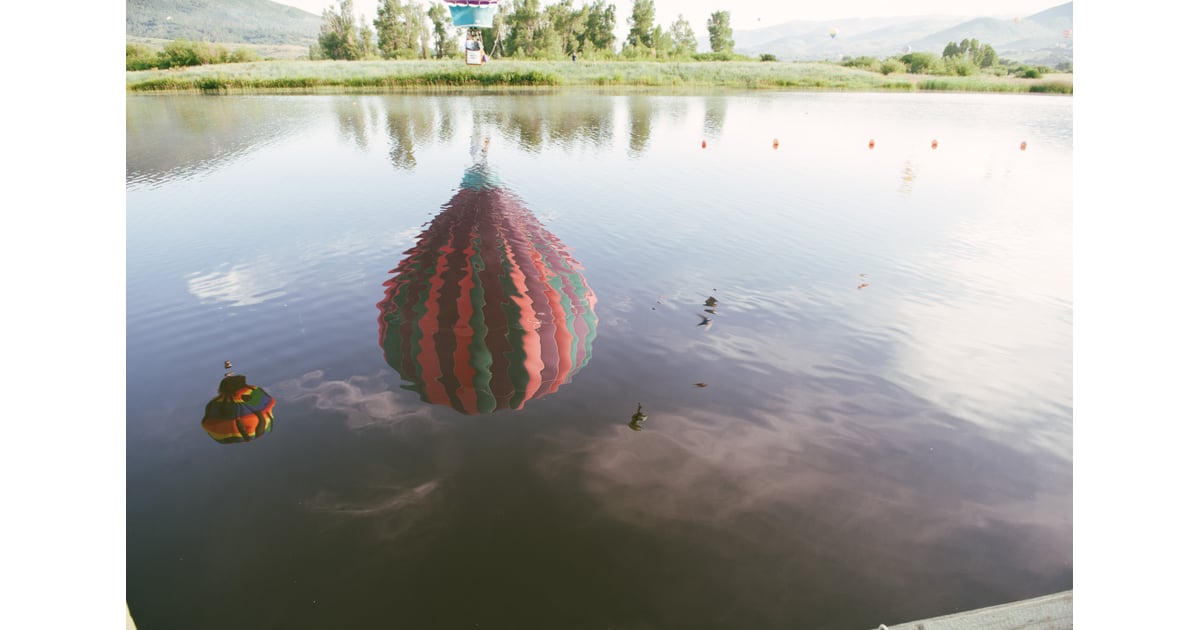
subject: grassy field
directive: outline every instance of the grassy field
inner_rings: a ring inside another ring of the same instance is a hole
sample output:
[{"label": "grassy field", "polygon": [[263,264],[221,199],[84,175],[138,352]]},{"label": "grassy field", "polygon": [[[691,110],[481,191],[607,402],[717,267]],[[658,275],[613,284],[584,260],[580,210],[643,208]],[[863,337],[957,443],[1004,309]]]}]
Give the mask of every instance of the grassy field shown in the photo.
[{"label": "grassy field", "polygon": [[564,87],[794,89],[800,90],[1026,92],[1073,93],[1072,74],[1052,75],[1038,79],[1003,78],[991,76],[950,77],[919,75],[884,75],[828,63],[812,62],[578,62],[494,60],[482,66],[467,66],[462,59],[448,60],[396,61],[274,61],[127,72],[127,90],[142,92],[171,91],[234,92],[366,92],[476,88],[543,88]]}]

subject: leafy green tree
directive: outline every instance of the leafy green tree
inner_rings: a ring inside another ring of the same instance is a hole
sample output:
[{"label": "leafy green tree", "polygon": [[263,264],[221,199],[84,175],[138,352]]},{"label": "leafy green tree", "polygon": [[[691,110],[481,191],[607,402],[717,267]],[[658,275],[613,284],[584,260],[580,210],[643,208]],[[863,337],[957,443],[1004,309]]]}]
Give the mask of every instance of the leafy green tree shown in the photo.
[{"label": "leafy green tree", "polygon": [[718,11],[711,14],[707,22],[707,27],[711,49],[715,53],[732,53],[735,43],[732,37],[732,30],[730,18],[730,13],[727,11]]},{"label": "leafy green tree", "polygon": [[429,45],[429,31],[425,21],[426,14],[415,0],[402,3],[398,0],[384,0],[379,5],[374,23],[378,33],[380,55],[386,59],[409,59],[427,56]]},{"label": "leafy green tree", "polygon": [[378,39],[378,47],[380,55],[385,59],[394,59],[401,56],[401,51],[404,45],[401,30],[400,19],[402,8],[399,0],[383,0],[378,5],[376,18],[374,22]]},{"label": "leafy green tree", "polygon": [[674,54],[675,45],[670,31],[662,28],[662,25],[656,25],[652,34],[654,44],[653,49],[655,58],[668,58]]},{"label": "leafy green tree", "polygon": [[147,46],[139,44],[133,44],[127,43],[127,50],[126,67],[127,71],[132,71],[152,69],[158,67],[159,57]]},{"label": "leafy green tree", "polygon": [[979,69],[973,62],[963,57],[953,57],[955,58],[943,59],[943,65],[945,73],[961,76],[969,76],[978,73]]},{"label": "leafy green tree", "polygon": [[562,56],[565,45],[559,32],[553,28],[548,24],[542,23],[537,30],[535,36],[535,44],[532,56],[539,59],[556,59]]},{"label": "leafy green tree", "polygon": [[984,68],[990,67],[996,65],[999,57],[993,47],[989,44],[985,44],[981,49],[977,61],[979,67]]},{"label": "leafy green tree", "polygon": [[626,46],[653,48],[655,43],[653,33],[655,13],[653,0],[634,0],[631,14],[628,19],[629,29]]},{"label": "leafy green tree", "polygon": [[561,44],[559,53],[564,54],[576,53],[581,50],[583,37],[585,30],[588,11],[587,4],[578,10],[573,9],[572,0],[562,0],[545,8],[545,18],[550,28],[554,30]]},{"label": "leafy green tree", "polygon": [[[615,4],[605,4],[604,0],[595,0],[588,8],[585,29],[584,42],[581,47],[585,54],[598,53],[610,55],[614,52],[616,41],[615,29],[616,25],[616,17]],[[587,48],[590,43],[590,50]]]},{"label": "leafy green tree", "polygon": [[374,56],[374,36],[371,27],[366,21],[365,17],[360,16],[358,43],[360,53],[359,58],[362,59]]},{"label": "leafy green tree", "polygon": [[954,42],[949,42],[944,49],[942,55],[943,58],[955,57],[961,54],[960,48],[958,44]]},{"label": "leafy green tree", "polygon": [[353,0],[342,0],[338,9],[331,5],[322,12],[323,21],[318,37],[318,44],[321,56],[330,59],[352,60],[361,58],[362,52],[359,42],[360,35],[355,23],[353,8]]},{"label": "leafy green tree", "polygon": [[166,60],[166,67],[184,67],[201,65],[202,63],[198,43],[185,40],[175,40],[163,46],[162,57]]},{"label": "leafy green tree", "polygon": [[538,31],[540,25],[541,15],[538,0],[514,0],[512,13],[507,17],[507,24],[508,28],[503,45],[505,52],[511,57],[531,57],[535,54]]},{"label": "leafy green tree", "polygon": [[260,56],[252,50],[246,47],[239,47],[231,53],[227,61],[231,63],[240,63],[251,62],[260,60]]},{"label": "leafy green tree", "polygon": [[925,52],[911,52],[899,58],[907,65],[909,72],[916,74],[925,73],[927,74],[939,67],[937,63],[938,59],[931,53]]},{"label": "leafy green tree", "polygon": [[907,69],[906,64],[898,59],[894,58],[889,58],[881,64],[880,71],[883,75],[886,75],[894,73],[904,73]]},{"label": "leafy green tree", "polygon": [[454,55],[457,41],[456,31],[445,3],[436,0],[431,3],[427,14],[432,25],[432,33],[433,43],[431,53],[434,57],[441,58]]},{"label": "leafy green tree", "polygon": [[687,22],[681,13],[676,20],[670,25],[670,35],[674,45],[673,55],[679,57],[690,57],[696,53],[698,48],[698,43],[694,32],[689,22]]}]

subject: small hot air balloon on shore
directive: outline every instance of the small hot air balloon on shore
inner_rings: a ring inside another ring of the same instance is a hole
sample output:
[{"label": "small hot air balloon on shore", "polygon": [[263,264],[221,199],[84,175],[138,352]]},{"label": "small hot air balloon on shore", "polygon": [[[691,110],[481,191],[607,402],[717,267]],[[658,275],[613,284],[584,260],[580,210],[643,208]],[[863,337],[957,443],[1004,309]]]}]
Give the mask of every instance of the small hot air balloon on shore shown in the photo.
[{"label": "small hot air balloon on shore", "polygon": [[[218,387],[218,395],[207,404],[201,424],[203,429],[216,441],[223,444],[249,442],[269,433],[273,427],[273,410],[276,400],[260,387],[248,384],[244,375],[228,373],[221,381]],[[231,367],[227,361],[226,367]]]},{"label": "small hot air balloon on shore", "polygon": [[554,393],[589,362],[597,329],[594,294],[583,278],[582,268],[555,236],[547,231],[516,195],[504,188],[485,161],[467,169],[459,190],[434,219],[385,282],[386,295],[379,305],[380,342],[387,363],[411,384],[403,387],[416,391],[424,402],[448,406],[466,415],[522,409],[527,401]]},{"label": "small hot air balloon on shore", "polygon": [[483,49],[481,28],[491,28],[495,16],[499,9],[500,4],[498,0],[444,0],[449,8],[453,26],[460,28],[467,28],[465,48],[466,52],[466,64],[471,65],[480,65],[487,61],[486,53]]}]

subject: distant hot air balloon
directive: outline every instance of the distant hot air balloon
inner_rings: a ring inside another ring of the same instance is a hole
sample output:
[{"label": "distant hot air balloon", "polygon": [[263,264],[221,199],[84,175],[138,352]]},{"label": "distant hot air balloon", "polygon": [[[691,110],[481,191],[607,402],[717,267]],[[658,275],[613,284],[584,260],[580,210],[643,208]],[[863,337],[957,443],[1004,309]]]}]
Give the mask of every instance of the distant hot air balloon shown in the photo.
[{"label": "distant hot air balloon", "polygon": [[222,444],[248,442],[269,433],[273,427],[273,408],[276,402],[264,389],[246,383],[246,377],[242,375],[228,374],[223,378],[218,387],[218,396],[207,404],[201,425],[211,438]]},{"label": "distant hot air balloon", "polygon": [[589,362],[597,330],[596,299],[581,273],[582,269],[553,234],[547,231],[514,194],[503,188],[485,163],[468,168],[459,190],[426,229],[387,282],[385,299],[379,303],[380,341],[386,360],[426,402],[448,406],[464,414],[486,413],[507,409],[522,409],[526,402],[555,392]]},{"label": "distant hot air balloon", "polygon": [[453,27],[467,28],[466,43],[466,60],[468,65],[480,65],[487,60],[486,54],[483,48],[480,28],[491,28],[500,4],[498,0],[444,0],[450,10]]},{"label": "distant hot air balloon", "polygon": [[830,29],[829,33],[830,39],[835,38],[838,34],[838,29],[835,27]]}]

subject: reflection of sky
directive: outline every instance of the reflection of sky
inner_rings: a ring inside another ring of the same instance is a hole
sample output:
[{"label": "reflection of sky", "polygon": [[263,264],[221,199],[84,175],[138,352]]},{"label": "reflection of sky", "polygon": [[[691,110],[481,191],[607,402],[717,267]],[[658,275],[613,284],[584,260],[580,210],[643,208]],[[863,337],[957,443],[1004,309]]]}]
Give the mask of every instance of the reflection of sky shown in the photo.
[{"label": "reflection of sky", "polygon": [[353,429],[382,425],[393,425],[409,422],[427,422],[431,416],[430,408],[404,401],[408,398],[389,388],[391,379],[383,372],[370,376],[358,375],[342,380],[326,380],[322,371],[318,370],[273,385],[270,391],[278,397],[294,402],[305,402],[322,411],[332,411],[345,416],[347,425]]},{"label": "reflection of sky", "polygon": [[[722,535],[703,539],[714,554],[774,555],[786,566],[793,562],[819,566],[831,552],[838,558],[826,576],[826,587],[836,592],[864,584],[911,593],[911,584],[922,583],[914,601],[933,600],[966,587],[954,574],[985,580],[1025,572],[1039,581],[1055,579],[1071,566],[1071,484],[1062,465],[1046,466],[1008,446],[943,426],[934,416],[898,415],[887,400],[854,404],[834,398],[807,420],[796,421],[796,409],[773,409],[754,421],[702,407],[652,408],[640,433],[618,425],[597,434],[546,437],[545,458],[537,463],[546,479],[581,479],[582,485],[571,490],[591,496],[607,518],[658,532],[713,531]],[[870,577],[845,582],[845,563],[869,566]],[[1060,478],[1049,484],[1032,479]],[[773,591],[769,581],[758,586]]]},{"label": "reflection of sky", "polygon": [[[236,163],[206,160],[203,175],[128,186],[128,336],[132,434],[139,440],[173,431],[156,410],[204,401],[213,367],[230,358],[281,402],[276,431],[255,453],[274,453],[276,470],[308,470],[281,450],[292,439],[318,454],[321,480],[295,488],[307,515],[380,526],[375,532],[389,541],[419,528],[502,523],[517,531],[547,515],[579,528],[559,530],[586,538],[596,525],[640,537],[649,547],[597,546],[633,570],[658,571],[633,555],[650,549],[688,574],[663,581],[655,601],[714,601],[699,571],[718,567],[747,587],[728,594],[729,605],[756,612],[817,605],[851,591],[877,602],[901,591],[920,601],[961,601],[1071,580],[1071,226],[1071,102],[1064,97],[769,92],[761,94],[629,97],[581,96],[291,96],[315,115],[284,135],[239,153]],[[592,359],[570,387],[491,424],[421,403],[380,357],[376,306],[390,271],[460,183],[474,134],[491,138],[488,163],[583,266],[597,298],[598,335]],[[235,130],[241,97],[220,99],[222,123]],[[184,404],[170,399],[183,382],[207,384]],[[625,426],[639,401],[649,416],[640,433]],[[153,505],[140,481],[130,481],[133,505]],[[131,447],[131,469],[143,471],[155,459]],[[714,313],[703,311],[708,296],[720,299]],[[446,557],[430,551],[428,569]],[[134,140],[155,136],[152,124]]]},{"label": "reflection of sky", "polygon": [[[797,332],[824,333],[829,339],[847,328],[890,345],[888,364],[906,382],[936,400],[962,398],[969,407],[996,409],[1050,386],[1061,405],[1070,373],[1063,333],[1070,326],[1070,98],[1018,95],[765,93],[760,95],[538,99],[531,105],[511,97],[298,97],[307,117],[324,107],[333,117],[290,120],[309,127],[243,156],[237,169],[216,170],[202,183],[182,178],[176,190],[132,189],[129,204],[129,262],[132,267],[168,275],[200,299],[236,306],[258,305],[285,292],[301,296],[315,286],[373,285],[453,191],[473,134],[494,135],[489,159],[537,215],[554,218],[554,231],[610,290],[611,303],[644,304],[660,295],[702,296],[719,287],[726,304],[706,344],[737,356],[760,354],[800,370],[814,362],[786,341]],[[251,125],[265,114],[260,99],[221,101],[220,119],[225,128],[237,129],[240,102]],[[623,159],[578,150],[577,138],[590,138],[601,127]],[[374,268],[323,273],[333,260],[379,260]],[[394,162],[398,133],[412,140],[411,164]],[[507,132],[537,118],[537,140]],[[687,307],[667,304],[658,312],[694,317]],[[739,330],[738,309],[747,309],[759,317]],[[636,287],[620,280],[628,268],[640,273]],[[814,353],[829,354],[828,342],[816,339]],[[870,285],[854,294],[842,289],[862,282]],[[972,360],[972,370],[955,369],[962,360]],[[154,129],[138,127],[138,137],[153,135]],[[1016,369],[1016,356],[1033,363]],[[150,102],[134,99],[130,111]]]},{"label": "reflection of sky", "polygon": [[[263,145],[237,169],[213,172],[201,195],[147,189],[130,193],[130,263],[168,271],[145,258],[179,266],[188,292],[207,301],[243,307],[320,286],[331,260],[378,259],[378,269],[338,271],[327,286],[373,284],[450,195],[473,134],[494,135],[489,159],[536,213],[556,220],[553,229],[602,282],[609,278],[611,303],[645,304],[658,296],[672,296],[655,314],[695,318],[689,300],[716,290],[727,300],[707,339],[682,342],[651,336],[649,344],[699,349],[738,360],[759,356],[772,365],[802,369],[851,350],[833,345],[847,329],[886,348],[888,372],[916,391],[982,419],[1008,417],[1009,413],[1069,409],[1070,245],[1070,98],[1017,95],[858,95],[769,93],[751,96],[639,97],[540,99],[533,104],[502,96],[422,98],[365,96],[303,99],[310,116],[323,103],[334,116],[285,141]],[[591,139],[600,127],[626,159],[608,160],[605,153],[578,153],[578,138]],[[139,230],[173,220],[180,225],[178,243],[160,229],[148,240]],[[398,133],[412,141],[411,164],[394,162]],[[237,100],[220,108],[223,125],[238,128]],[[163,205],[169,193],[178,219],[143,213]],[[640,271],[639,285],[626,287],[619,277],[629,267]],[[341,170],[325,173],[328,163],[299,157],[321,154],[338,161]],[[260,102],[247,99],[250,123],[264,116]],[[817,335],[801,347],[788,341],[800,331]],[[638,313],[611,321],[634,331]],[[238,190],[239,195],[207,199],[210,190]],[[651,172],[644,185],[612,186]],[[558,152],[571,160],[531,159]],[[511,132],[536,119],[536,131]],[[1056,409],[1037,399],[1042,391],[1058,405]],[[869,284],[853,295],[844,287]],[[184,178],[188,193],[202,189]]]},{"label": "reflection of sky", "polygon": [[264,265],[248,262],[235,265],[225,265],[222,269],[206,273],[195,272],[187,280],[188,291],[202,300],[224,302],[228,303],[232,306],[246,306],[256,304],[283,294],[283,283],[277,270],[263,269]]}]

